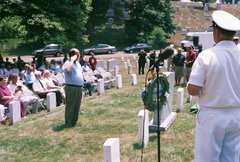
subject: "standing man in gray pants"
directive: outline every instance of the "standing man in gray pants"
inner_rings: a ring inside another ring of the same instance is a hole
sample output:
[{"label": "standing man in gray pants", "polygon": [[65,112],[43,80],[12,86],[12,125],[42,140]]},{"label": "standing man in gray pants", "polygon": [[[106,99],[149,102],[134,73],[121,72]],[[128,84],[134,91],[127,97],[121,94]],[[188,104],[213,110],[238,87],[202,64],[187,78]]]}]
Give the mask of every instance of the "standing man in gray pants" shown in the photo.
[{"label": "standing man in gray pants", "polygon": [[80,54],[79,50],[73,47],[70,51],[69,55],[69,59],[64,63],[63,68],[65,76],[65,88],[66,98],[65,117],[65,125],[68,126],[76,126],[77,124],[80,109],[82,97],[83,78],[81,66],[79,62]]}]

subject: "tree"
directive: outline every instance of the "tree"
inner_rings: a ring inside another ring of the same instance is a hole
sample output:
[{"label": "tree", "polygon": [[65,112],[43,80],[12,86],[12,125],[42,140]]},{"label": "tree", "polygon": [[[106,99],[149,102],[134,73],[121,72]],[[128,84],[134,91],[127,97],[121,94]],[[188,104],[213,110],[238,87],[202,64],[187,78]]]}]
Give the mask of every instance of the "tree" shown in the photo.
[{"label": "tree", "polygon": [[24,38],[27,40],[36,40],[39,45],[50,43],[57,43],[61,42],[66,46],[79,46],[87,41],[85,34],[85,26],[87,22],[88,18],[88,14],[91,10],[91,0],[41,0],[37,1],[31,0],[1,0],[0,17],[2,19],[6,17],[18,15],[20,18],[19,23],[24,26],[24,27],[27,32]]},{"label": "tree", "polygon": [[26,31],[23,25],[22,27],[19,22],[20,18],[16,16],[12,17],[5,17],[5,18],[1,20],[0,25],[0,35],[1,39],[14,38],[18,38],[24,36],[26,33]]},{"label": "tree", "polygon": [[[164,41],[171,36],[169,35],[173,33],[174,33],[175,27],[173,23],[171,13],[173,12],[170,1],[168,0],[164,1],[156,0],[143,0],[139,1],[133,1],[129,3],[130,15],[131,19],[126,21],[126,33],[128,34],[129,38],[132,42],[148,42],[148,43],[157,37],[151,35],[157,32],[153,32],[154,30],[158,31],[162,30],[161,33],[166,37],[162,40]],[[162,44],[157,45],[160,47],[161,45]]]}]

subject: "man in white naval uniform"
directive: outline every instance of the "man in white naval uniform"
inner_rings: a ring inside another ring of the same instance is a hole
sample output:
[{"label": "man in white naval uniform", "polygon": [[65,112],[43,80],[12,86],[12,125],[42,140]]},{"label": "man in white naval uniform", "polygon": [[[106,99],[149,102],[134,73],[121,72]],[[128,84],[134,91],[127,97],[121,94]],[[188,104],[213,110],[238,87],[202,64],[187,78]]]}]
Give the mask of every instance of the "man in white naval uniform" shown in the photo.
[{"label": "man in white naval uniform", "polygon": [[195,153],[195,162],[239,162],[240,152],[240,51],[233,41],[236,31],[240,30],[240,20],[227,12],[218,10],[220,11],[214,11],[212,15],[213,23],[213,37],[215,42],[215,46],[200,53],[197,58],[192,68],[192,70],[188,84],[187,89],[190,95],[198,96],[198,102],[200,109],[196,117]]}]

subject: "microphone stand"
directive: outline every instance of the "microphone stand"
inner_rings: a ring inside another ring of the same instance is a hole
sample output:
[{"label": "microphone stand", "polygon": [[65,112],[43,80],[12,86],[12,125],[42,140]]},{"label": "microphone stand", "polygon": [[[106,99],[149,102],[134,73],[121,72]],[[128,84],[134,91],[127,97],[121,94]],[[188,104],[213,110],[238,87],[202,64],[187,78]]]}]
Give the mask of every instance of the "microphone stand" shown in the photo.
[{"label": "microphone stand", "polygon": [[160,162],[161,157],[160,154],[161,156],[160,151],[161,150],[160,143],[160,137],[161,133],[160,126],[160,108],[161,110],[160,103],[160,98],[159,94],[160,96],[159,91],[160,93],[159,86],[159,73],[160,75],[159,63],[156,63],[157,62],[159,61],[156,61],[154,66],[155,66],[156,70],[157,80],[157,121],[158,119],[157,124],[157,137],[158,141],[157,139],[158,143],[158,162]]},{"label": "microphone stand", "polygon": [[158,146],[158,162],[160,162],[160,148],[161,150],[160,145],[160,132],[161,134],[160,128],[160,124],[159,119],[160,121],[160,114],[159,116],[160,110],[159,111],[160,107],[160,105],[159,101],[160,103],[159,98],[160,100],[159,91],[160,91],[159,88],[159,74],[160,68],[159,70],[159,65],[154,66],[156,67],[157,79],[157,121],[158,119],[157,126],[158,126],[157,130]]}]

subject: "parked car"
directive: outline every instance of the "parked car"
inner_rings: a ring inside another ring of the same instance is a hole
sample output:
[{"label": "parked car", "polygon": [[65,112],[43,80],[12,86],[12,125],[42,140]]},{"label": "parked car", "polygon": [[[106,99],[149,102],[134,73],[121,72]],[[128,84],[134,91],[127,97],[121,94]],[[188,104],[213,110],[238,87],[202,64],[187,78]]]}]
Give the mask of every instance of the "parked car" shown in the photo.
[{"label": "parked car", "polygon": [[54,55],[56,57],[60,57],[63,52],[62,51],[62,50],[58,44],[50,44],[48,45],[47,45],[40,49],[34,51],[32,54],[37,57],[40,55],[44,55],[44,57],[48,55]]},{"label": "parked car", "polygon": [[102,53],[113,54],[111,53],[116,52],[116,48],[117,47],[106,44],[99,44],[95,45],[89,48],[84,49],[84,54],[97,54]]},{"label": "parked car", "polygon": [[124,50],[124,52],[129,53],[133,53],[138,52],[142,49],[144,49],[145,52],[149,52],[153,49],[151,45],[144,43],[137,43],[139,44],[135,44],[130,47],[126,47]]}]

